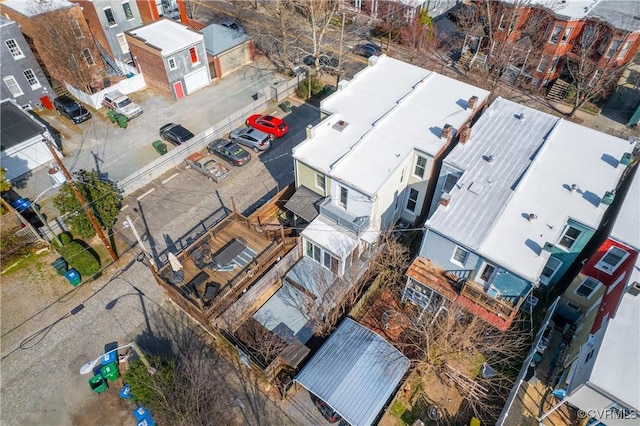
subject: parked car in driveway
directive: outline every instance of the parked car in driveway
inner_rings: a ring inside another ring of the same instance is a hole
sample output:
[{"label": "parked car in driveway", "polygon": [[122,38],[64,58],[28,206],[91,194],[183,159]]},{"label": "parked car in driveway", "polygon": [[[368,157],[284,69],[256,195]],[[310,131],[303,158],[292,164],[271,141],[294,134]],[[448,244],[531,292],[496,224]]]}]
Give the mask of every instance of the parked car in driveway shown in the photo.
[{"label": "parked car in driveway", "polygon": [[288,130],[288,126],[286,122],[279,118],[269,115],[254,114],[248,118],[245,124],[249,127],[252,127],[265,133],[270,134],[277,138],[284,136]]},{"label": "parked car in driveway", "polygon": [[[318,65],[322,71],[330,73],[336,73],[339,64],[339,60],[334,56],[330,54],[323,54],[318,57]],[[315,67],[315,59],[313,55],[309,55],[302,59],[304,64],[310,67]]]},{"label": "parked car in driveway", "polygon": [[210,154],[215,154],[226,160],[231,164],[235,166],[241,166],[249,162],[251,159],[250,153],[245,150],[234,142],[226,140],[216,140],[208,144],[207,149]]},{"label": "parked car in driveway", "polygon": [[372,56],[379,56],[382,52],[381,47],[371,42],[359,44],[353,48],[352,52],[361,56],[368,58]]},{"label": "parked car in driveway", "polygon": [[236,23],[236,22],[230,19],[225,19],[220,22],[220,25],[224,26],[231,29],[238,31],[240,33],[244,33],[244,28]]},{"label": "parked car in driveway", "polygon": [[92,114],[83,106],[78,102],[68,96],[63,95],[55,99],[53,102],[55,108],[58,113],[70,119],[74,124],[78,124],[92,118]]},{"label": "parked car in driveway", "polygon": [[251,148],[254,152],[265,151],[270,148],[273,136],[253,128],[247,127],[246,127],[232,131],[230,135],[230,140]]},{"label": "parked car in driveway", "polygon": [[140,115],[144,112],[141,107],[135,103],[127,96],[118,91],[113,91],[105,95],[102,104],[106,107],[116,112],[125,116],[128,121]]},{"label": "parked car in driveway", "polygon": [[215,159],[213,155],[206,155],[200,152],[197,152],[190,155],[183,160],[187,168],[191,168],[208,177],[209,181],[219,182],[227,178],[229,173],[229,170]]},{"label": "parked car in driveway", "polygon": [[159,134],[162,139],[175,145],[179,145],[193,138],[194,134],[179,124],[169,123],[160,128]]}]

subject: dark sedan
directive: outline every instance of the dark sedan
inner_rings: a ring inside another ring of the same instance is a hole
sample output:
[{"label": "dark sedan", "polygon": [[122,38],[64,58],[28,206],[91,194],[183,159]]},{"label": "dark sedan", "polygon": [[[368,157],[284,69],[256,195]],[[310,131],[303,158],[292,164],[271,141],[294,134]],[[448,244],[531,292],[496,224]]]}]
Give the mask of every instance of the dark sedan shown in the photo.
[{"label": "dark sedan", "polygon": [[162,139],[175,145],[179,145],[193,138],[194,134],[179,124],[169,123],[160,128],[159,134]]},{"label": "dark sedan", "polygon": [[209,153],[217,155],[224,159],[234,166],[241,166],[249,162],[251,158],[251,154],[237,144],[231,141],[223,140],[217,140],[208,144],[207,149]]},{"label": "dark sedan", "polygon": [[381,47],[376,45],[372,43],[365,43],[356,45],[353,49],[353,53],[368,58],[372,56],[379,56],[382,52]]}]

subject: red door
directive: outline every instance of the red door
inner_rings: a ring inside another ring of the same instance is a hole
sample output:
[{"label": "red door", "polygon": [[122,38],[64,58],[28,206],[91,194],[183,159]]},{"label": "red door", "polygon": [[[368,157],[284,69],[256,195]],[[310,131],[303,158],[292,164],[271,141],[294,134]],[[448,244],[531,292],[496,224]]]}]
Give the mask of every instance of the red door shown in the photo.
[{"label": "red door", "polygon": [[174,92],[176,99],[179,100],[183,98],[184,98],[185,95],[182,83],[180,81],[173,84]]}]

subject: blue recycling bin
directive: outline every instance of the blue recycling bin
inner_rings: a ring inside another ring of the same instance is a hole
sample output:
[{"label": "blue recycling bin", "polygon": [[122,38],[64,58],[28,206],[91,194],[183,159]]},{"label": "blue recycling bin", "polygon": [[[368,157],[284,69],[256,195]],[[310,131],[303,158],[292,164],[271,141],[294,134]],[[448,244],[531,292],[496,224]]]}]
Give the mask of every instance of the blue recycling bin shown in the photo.
[{"label": "blue recycling bin", "polygon": [[142,406],[138,406],[133,410],[133,414],[137,421],[139,422],[143,420],[151,417],[151,414],[149,410]]},{"label": "blue recycling bin", "polygon": [[79,285],[81,282],[81,278],[79,273],[74,269],[71,269],[65,273],[65,278],[69,281],[71,285],[75,287]]},{"label": "blue recycling bin", "polygon": [[101,365],[105,365],[117,362],[117,351],[114,350],[105,354],[101,357]]},{"label": "blue recycling bin", "polygon": [[29,200],[22,198],[18,198],[18,199],[12,202],[11,201],[11,206],[17,210],[17,212],[21,212],[27,209],[31,206],[31,202]]},{"label": "blue recycling bin", "polygon": [[119,396],[124,399],[132,399],[133,397],[132,393],[131,395],[131,390],[129,385],[127,384],[125,384],[119,393]]},{"label": "blue recycling bin", "polygon": [[149,416],[139,421],[138,420],[137,426],[155,426],[156,424],[153,418]]}]

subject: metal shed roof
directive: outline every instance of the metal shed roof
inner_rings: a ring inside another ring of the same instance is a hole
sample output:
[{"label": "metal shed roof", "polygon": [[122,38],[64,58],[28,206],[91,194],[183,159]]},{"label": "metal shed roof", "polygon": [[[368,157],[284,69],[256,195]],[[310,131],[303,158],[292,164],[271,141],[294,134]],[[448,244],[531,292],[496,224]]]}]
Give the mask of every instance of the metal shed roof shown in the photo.
[{"label": "metal shed roof", "polygon": [[297,376],[295,380],[311,392],[323,400],[352,425],[362,426],[372,424],[397,386],[409,367],[409,360],[399,351],[377,334],[347,317]]},{"label": "metal shed roof", "polygon": [[204,38],[205,47],[208,53],[214,56],[222,54],[227,51],[246,42],[252,38],[245,33],[217,24],[212,24],[200,30]]}]

